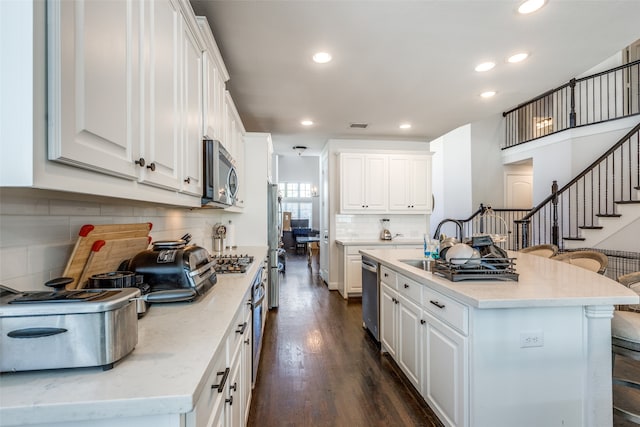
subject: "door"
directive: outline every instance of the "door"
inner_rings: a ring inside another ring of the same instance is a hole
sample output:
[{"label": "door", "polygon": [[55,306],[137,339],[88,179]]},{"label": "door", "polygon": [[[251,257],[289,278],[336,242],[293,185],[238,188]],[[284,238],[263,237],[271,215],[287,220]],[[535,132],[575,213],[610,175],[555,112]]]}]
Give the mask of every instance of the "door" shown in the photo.
[{"label": "door", "polygon": [[139,153],[140,127],[140,64],[139,60],[142,43],[140,7],[131,7],[129,2],[102,2],[48,2],[48,16],[50,56],[48,66],[49,77],[48,84],[49,121],[48,152],[49,159],[132,180],[137,179],[139,168],[134,162]]},{"label": "door", "polygon": [[505,207],[519,209],[520,208],[531,209],[533,206],[533,176],[530,174],[520,174],[506,173],[505,178]]},{"label": "door", "polygon": [[169,189],[180,189],[182,182],[179,172],[179,158],[182,127],[180,100],[180,66],[181,62],[180,49],[181,29],[183,24],[181,14],[173,0],[163,0],[145,3],[149,8],[146,40],[145,65],[147,69],[145,87],[146,98],[144,111],[147,111],[143,156],[147,162],[141,179],[144,183]]},{"label": "door", "polygon": [[365,201],[366,211],[370,212],[374,211],[383,212],[387,211],[388,189],[388,159],[386,155],[370,155],[365,157],[365,173],[364,177]]},{"label": "door", "polygon": [[183,145],[182,156],[183,160],[182,185],[183,192],[197,196],[202,196],[203,159],[202,152],[202,116],[200,111],[202,103],[202,51],[191,30],[185,22],[182,31],[182,53],[183,57],[182,66],[183,76],[182,80],[183,88],[182,104],[184,125],[183,130]]},{"label": "door", "polygon": [[364,155],[356,154],[342,154],[340,157],[340,172],[341,190],[340,195],[342,211],[361,211],[365,209],[365,160]]},{"label": "door", "polygon": [[421,362],[420,353],[420,342],[421,330],[420,326],[421,314],[421,309],[415,304],[403,297],[399,295],[398,314],[398,341],[399,365],[416,388],[420,387],[419,383]]},{"label": "door", "polygon": [[396,361],[396,310],[397,293],[384,283],[381,283],[380,304],[380,340],[383,350],[386,350]]}]

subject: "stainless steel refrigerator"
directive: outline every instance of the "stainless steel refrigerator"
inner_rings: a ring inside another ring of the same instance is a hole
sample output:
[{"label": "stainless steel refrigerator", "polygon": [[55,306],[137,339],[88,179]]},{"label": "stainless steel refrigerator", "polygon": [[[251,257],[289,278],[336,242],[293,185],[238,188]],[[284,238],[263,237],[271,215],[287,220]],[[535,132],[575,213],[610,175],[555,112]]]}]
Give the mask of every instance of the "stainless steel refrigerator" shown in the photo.
[{"label": "stainless steel refrigerator", "polygon": [[267,225],[268,227],[269,267],[268,271],[269,283],[268,304],[270,308],[278,307],[279,303],[279,267],[278,254],[280,238],[279,215],[278,188],[278,184],[268,184],[268,196],[267,200],[268,208]]}]

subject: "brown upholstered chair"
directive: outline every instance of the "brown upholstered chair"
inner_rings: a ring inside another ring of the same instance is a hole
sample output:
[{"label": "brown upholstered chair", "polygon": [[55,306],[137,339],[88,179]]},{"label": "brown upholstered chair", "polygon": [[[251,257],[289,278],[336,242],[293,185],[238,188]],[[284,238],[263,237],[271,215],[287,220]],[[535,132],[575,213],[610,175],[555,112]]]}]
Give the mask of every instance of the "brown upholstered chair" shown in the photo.
[{"label": "brown upholstered chair", "polygon": [[[615,366],[615,359],[616,355],[620,355],[625,356],[640,362],[640,312],[616,310],[613,318],[611,322],[612,336],[612,366]],[[634,290],[640,294],[640,272],[636,272],[618,277],[618,281]],[[618,406],[614,405],[613,409],[614,413],[636,424],[640,424],[640,414],[629,411]],[[614,377],[612,384],[640,390],[640,383]],[[630,308],[640,306],[636,305],[626,307]]]},{"label": "brown upholstered chair", "polygon": [[557,255],[559,249],[556,245],[550,244],[543,244],[539,245],[536,245],[524,248],[519,251],[520,252],[550,258]]},{"label": "brown upholstered chair", "polygon": [[586,269],[596,272],[599,274],[604,274],[608,265],[608,260],[607,256],[599,252],[595,251],[583,250],[585,251],[580,251],[566,252],[555,256],[550,259],[552,259],[563,262],[579,266]]}]

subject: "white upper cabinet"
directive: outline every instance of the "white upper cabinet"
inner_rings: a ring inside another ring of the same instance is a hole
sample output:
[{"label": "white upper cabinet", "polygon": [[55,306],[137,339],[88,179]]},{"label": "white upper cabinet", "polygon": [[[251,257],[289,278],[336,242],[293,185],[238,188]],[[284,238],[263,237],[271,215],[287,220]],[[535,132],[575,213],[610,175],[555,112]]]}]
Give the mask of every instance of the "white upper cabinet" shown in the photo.
[{"label": "white upper cabinet", "polygon": [[[202,192],[203,89],[203,44],[201,31],[188,3],[183,0],[160,0],[151,2],[48,2],[49,93],[48,154],[49,159],[136,182],[106,194],[121,197],[123,193],[136,194],[136,198],[160,200],[155,190],[148,190],[146,198],[143,184],[174,192],[166,200],[175,200],[178,204],[197,205]],[[178,197],[178,192],[193,199]]]},{"label": "white upper cabinet", "polygon": [[340,157],[341,201],[341,213],[378,213],[387,211],[387,195],[388,167],[387,156],[374,154],[370,155],[353,153],[341,153]]},{"label": "white upper cabinet", "polygon": [[391,155],[389,159],[389,211],[396,213],[414,213],[419,214],[431,212],[431,160],[429,156],[413,155]]},{"label": "white upper cabinet", "polygon": [[340,153],[340,186],[341,213],[397,213],[426,214],[431,212],[431,159],[430,155],[405,153],[401,154],[376,154]]},{"label": "white upper cabinet", "polygon": [[180,97],[181,93],[181,69],[182,59],[181,55],[182,21],[178,5],[172,0],[164,0],[144,3],[148,10],[145,29],[145,54],[146,60],[143,75],[145,90],[144,108],[145,114],[144,144],[141,156],[147,164],[142,168],[141,182],[170,189],[180,189],[182,180],[179,174],[182,128]]},{"label": "white upper cabinet", "polygon": [[139,154],[140,128],[140,58],[143,47],[140,23],[140,8],[125,2],[61,2],[53,1],[48,3],[49,51],[55,53],[48,56],[49,85],[48,110],[48,155],[50,159],[132,180],[138,179],[139,169],[134,162]]},{"label": "white upper cabinet", "polygon": [[224,116],[224,103],[226,90],[225,85],[229,78],[228,72],[222,60],[219,50],[211,32],[210,27],[205,17],[196,17],[204,40],[203,67],[203,133],[207,138],[212,139],[222,140],[223,136]]},{"label": "white upper cabinet", "polygon": [[202,196],[203,160],[203,142],[203,116],[202,112],[203,90],[203,48],[197,38],[199,30],[195,20],[191,21],[186,16],[182,31],[182,47],[183,97],[182,101],[183,115],[183,125],[182,182],[182,191],[197,196]]}]

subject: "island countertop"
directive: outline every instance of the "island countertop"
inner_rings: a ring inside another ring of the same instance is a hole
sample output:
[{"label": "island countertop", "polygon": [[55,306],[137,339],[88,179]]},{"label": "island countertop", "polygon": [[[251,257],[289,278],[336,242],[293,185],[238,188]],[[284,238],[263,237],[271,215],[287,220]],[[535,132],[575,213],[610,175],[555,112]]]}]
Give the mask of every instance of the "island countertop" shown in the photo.
[{"label": "island countertop", "polygon": [[204,380],[213,368],[210,364],[231,324],[232,320],[267,252],[266,247],[240,247],[236,251],[254,256],[254,261],[245,274],[217,274],[217,282],[209,292],[193,303],[153,304],[138,324],[138,342],[133,352],[116,363],[113,369],[104,372],[99,368],[85,368],[7,373],[0,375],[0,424],[4,426],[25,425],[43,423],[68,423],[94,419],[179,414],[190,413],[204,385]]},{"label": "island countertop", "polygon": [[573,265],[525,253],[508,251],[508,256],[515,258],[516,270],[519,276],[518,281],[477,280],[453,282],[447,279],[407,264],[401,260],[424,259],[423,251],[415,249],[388,249],[363,250],[359,252],[408,277],[473,307],[484,308],[547,307],[630,304],[638,304],[640,297],[636,293],[617,282],[601,275]]}]

